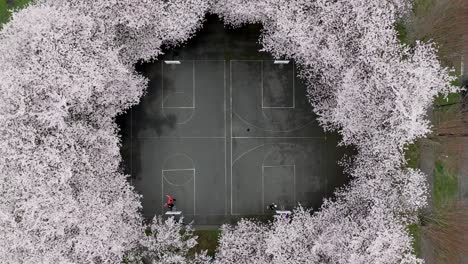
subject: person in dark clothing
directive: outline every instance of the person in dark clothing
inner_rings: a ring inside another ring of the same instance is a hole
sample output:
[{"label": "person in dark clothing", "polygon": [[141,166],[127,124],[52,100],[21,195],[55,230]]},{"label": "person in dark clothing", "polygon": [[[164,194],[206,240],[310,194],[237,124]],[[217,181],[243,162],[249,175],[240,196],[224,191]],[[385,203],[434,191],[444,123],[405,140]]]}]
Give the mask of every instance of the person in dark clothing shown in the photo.
[{"label": "person in dark clothing", "polygon": [[267,208],[272,211],[273,211],[277,210],[278,206],[274,203],[271,203]]}]

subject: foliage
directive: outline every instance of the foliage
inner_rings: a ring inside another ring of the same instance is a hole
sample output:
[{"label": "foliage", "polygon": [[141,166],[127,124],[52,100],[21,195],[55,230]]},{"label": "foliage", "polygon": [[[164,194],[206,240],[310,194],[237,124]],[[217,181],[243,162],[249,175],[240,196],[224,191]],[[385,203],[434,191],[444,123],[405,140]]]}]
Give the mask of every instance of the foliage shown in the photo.
[{"label": "foliage", "polygon": [[436,161],[434,171],[434,177],[433,200],[434,206],[436,210],[440,210],[451,203],[458,195],[458,179],[455,173],[448,170],[444,165],[442,161]]},{"label": "foliage", "polygon": [[419,223],[415,223],[408,226],[408,231],[410,235],[412,238],[412,245],[414,252],[414,254],[418,257],[422,256],[421,255],[421,242],[422,228],[420,224]]},{"label": "foliage", "polygon": [[32,0],[12,0],[14,1],[8,0],[1,0],[0,3],[0,29],[2,25],[2,24],[7,22],[10,18],[11,14],[12,11],[21,9],[28,5],[31,1]]},{"label": "foliage", "polygon": [[301,67],[300,75],[309,85],[309,97],[323,127],[327,130],[338,130],[343,137],[341,144],[354,146],[359,151],[345,169],[354,179],[345,189],[336,191],[334,200],[326,200],[320,211],[311,214],[301,210],[294,212],[292,223],[277,221],[273,223],[271,236],[265,239],[268,256],[276,263],[291,263],[291,255],[296,263],[316,262],[335,263],[413,263],[421,262],[412,253],[412,244],[405,225],[416,222],[417,211],[426,204],[426,188],[424,176],[418,169],[405,169],[404,147],[430,132],[429,122],[424,118],[435,96],[457,91],[450,83],[455,79],[450,75],[451,71],[441,66],[437,59],[435,44],[419,42],[410,47],[400,43],[394,25],[401,15],[407,13],[408,1],[285,1],[277,0],[248,2],[239,0],[226,2],[214,6],[215,12],[220,13],[227,22],[235,26],[247,23],[262,23],[264,27],[261,43],[264,49],[278,57],[293,58]]},{"label": "foliage", "polygon": [[[324,129],[338,131],[343,135],[342,145],[354,145],[358,153],[345,169],[354,178],[347,188],[336,191],[334,200],[325,200],[320,211],[313,213],[301,208],[296,209],[292,219],[277,219],[268,225],[242,219],[236,226],[223,226],[215,263],[308,263],[312,261],[330,263],[420,263],[412,251],[406,225],[414,222],[417,211],[426,204],[424,175],[419,170],[405,169],[404,146],[429,132],[429,122],[423,118],[435,95],[457,91],[449,84],[454,78],[438,63],[434,44],[418,42],[411,48],[399,43],[394,25],[398,18],[408,10],[409,4],[406,0],[369,1],[351,0],[296,0],[231,1],[177,0],[165,1],[40,0],[16,14],[0,33],[0,145],[0,237],[0,257],[4,262],[95,263],[119,261],[127,249],[144,248],[141,254],[156,261],[179,263],[187,261],[187,253],[195,244],[190,232],[181,234],[181,223],[154,219],[151,230],[158,230],[155,235],[142,237],[139,197],[118,170],[120,159],[115,116],[140,100],[147,80],[135,73],[132,66],[138,59],[151,60],[161,53],[161,45],[176,46],[194,34],[207,11],[218,14],[233,26],[245,23],[262,23],[264,28],[261,41],[264,50],[276,56],[294,59],[301,67],[300,75],[309,84],[309,99]],[[210,261],[202,255],[199,262]]]},{"label": "foliage", "polygon": [[[455,71],[451,74],[456,78],[450,83],[454,86],[461,86],[460,67],[460,57],[463,49],[462,42],[460,35],[463,29],[463,23],[460,23],[463,15],[463,1],[457,0],[415,0],[413,6],[412,12],[396,23],[396,27],[400,41],[408,45],[413,45],[417,39],[428,40],[433,40],[439,44],[437,52],[442,65],[455,66]],[[461,93],[449,93],[448,95],[440,94],[434,99],[435,112],[447,111],[457,111],[457,105],[460,101]],[[409,145],[405,153],[408,163],[408,167],[415,168],[419,166],[419,150],[417,143],[413,145]],[[443,196],[440,192],[440,184],[445,185],[445,181],[441,180],[440,173],[434,183],[435,203]],[[421,228],[415,228],[419,225],[414,225],[412,234],[415,241],[416,252],[420,251],[419,244]],[[437,162],[436,167],[443,164]],[[446,106],[456,105],[453,107]],[[439,107],[444,106],[444,108]]]},{"label": "foliage", "polygon": [[221,227],[222,235],[219,240],[219,244],[214,263],[236,263],[243,264],[256,263],[260,264],[265,263],[270,263],[271,259],[269,255],[266,253],[267,247],[265,240],[267,236],[268,226],[259,222],[243,219],[238,222],[236,226],[224,225]]},{"label": "foliage", "polygon": [[460,69],[461,57],[463,53],[463,48],[464,20],[465,1],[461,0],[417,0],[414,6],[413,13],[406,18],[405,21],[407,32],[407,36],[408,42],[413,42],[418,39],[426,41],[431,40],[439,44],[438,55],[443,64],[454,67],[458,76],[460,76]]},{"label": "foliage", "polygon": [[197,235],[197,244],[190,253],[191,254],[199,253],[205,250],[206,250],[208,255],[213,257],[218,246],[218,241],[221,231],[219,230],[196,230],[193,232],[196,237]]},{"label": "foliage", "polygon": [[422,216],[422,221],[424,228],[424,234],[432,243],[436,252],[435,257],[436,263],[461,263],[463,257],[465,257],[468,253],[468,202],[455,199],[433,212]]},{"label": "foliage", "polygon": [[195,236],[191,225],[184,226],[183,219],[175,220],[173,216],[165,220],[159,216],[155,216],[150,224],[146,229],[145,235],[139,240],[138,245],[131,250],[124,258],[124,262],[129,264],[148,263],[174,264],[178,263],[182,264],[191,263],[195,264],[210,263],[211,259],[206,255],[206,251],[190,256],[189,252],[197,246],[197,236]]},{"label": "foliage", "polygon": [[[459,93],[450,93],[447,95],[440,95],[436,97],[434,102],[435,106],[444,106],[456,104],[460,102],[461,100],[461,94]],[[453,84],[455,86],[460,86],[458,82],[459,82],[459,79],[456,80],[458,81]]]},{"label": "foliage", "polygon": [[[462,217],[457,213],[455,213],[454,208],[460,208],[461,203],[456,200],[458,196],[458,179],[455,173],[447,169],[442,160],[439,160],[435,162],[433,181],[432,196],[433,202],[432,206],[434,211],[430,213],[423,209],[419,214],[420,222],[425,225],[421,227],[421,223],[416,223],[408,226],[409,232],[413,239],[413,247],[417,256],[420,256],[421,248],[421,236],[424,234],[428,239],[433,240],[435,239],[439,242],[435,242],[437,248],[441,248],[442,251],[446,253],[447,249],[444,248],[448,245],[451,245],[452,241],[448,241],[447,238],[443,238],[449,243],[446,245],[440,244],[444,241],[439,241],[437,237],[433,238],[431,236],[439,232],[446,234],[443,232],[449,232],[450,228],[446,230],[439,225],[440,221],[447,221],[446,216]],[[419,150],[414,151],[414,148],[410,147],[406,154],[411,153],[419,153]],[[446,262],[440,262],[443,263],[456,263],[451,261]],[[408,166],[415,163],[411,162],[408,162]],[[457,252],[457,246],[452,249]]]},{"label": "foliage", "polygon": [[[121,161],[115,116],[137,102],[144,92],[147,80],[135,73],[128,61],[135,54],[148,59],[150,51],[156,56],[163,38],[169,32],[171,38],[181,40],[190,36],[199,25],[206,8],[205,1],[174,1],[167,3],[148,1],[142,7],[153,15],[134,9],[134,1],[47,1],[43,0],[13,14],[11,21],[3,26],[0,36],[0,117],[0,256],[4,263],[98,263],[120,262],[124,252],[137,242],[142,232],[139,197],[117,168]],[[141,38],[136,51],[127,49],[134,36],[144,35],[147,28],[156,41]],[[169,23],[167,17],[175,9],[181,14],[175,24]],[[151,31],[156,25],[160,31]],[[124,18],[129,21],[115,21]]]},{"label": "foliage", "polygon": [[[104,49],[93,35],[93,21],[71,10],[67,11],[68,16],[64,17],[61,11],[49,6],[30,6],[13,16],[12,21],[4,26],[0,36],[1,109],[0,124],[1,133],[0,150],[1,213],[2,217],[0,231],[2,238],[0,245],[2,259],[8,262],[82,262],[103,261],[117,258],[124,247],[133,240],[140,221],[138,196],[126,182],[125,176],[116,171],[120,161],[118,139],[115,135],[116,127],[108,113],[121,111],[127,102],[136,102],[141,94],[144,80],[118,64],[117,51]],[[105,80],[112,80],[112,87],[120,92],[113,94],[109,92],[110,85]]]},{"label": "foliage", "polygon": [[418,142],[414,142],[405,146],[405,156],[406,164],[408,168],[417,169],[419,168],[420,162],[420,143]]},{"label": "foliage", "polygon": [[397,36],[399,41],[402,43],[409,45],[412,43],[408,43],[408,34],[407,29],[403,21],[397,21],[395,24],[395,28],[397,32]]}]

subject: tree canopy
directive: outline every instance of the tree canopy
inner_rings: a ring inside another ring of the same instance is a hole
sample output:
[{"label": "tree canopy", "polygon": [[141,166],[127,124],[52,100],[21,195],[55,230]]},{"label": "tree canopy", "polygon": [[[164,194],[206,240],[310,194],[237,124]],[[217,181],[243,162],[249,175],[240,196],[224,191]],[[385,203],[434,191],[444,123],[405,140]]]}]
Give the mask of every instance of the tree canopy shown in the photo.
[{"label": "tree canopy", "polygon": [[[114,121],[116,115],[138,103],[146,88],[147,80],[133,71],[133,64],[139,60],[152,60],[160,54],[162,45],[175,46],[189,39],[200,26],[207,11],[219,15],[230,25],[260,22],[264,27],[260,42],[264,49],[278,58],[287,57],[295,60],[300,67],[300,76],[307,82],[310,101],[324,129],[338,131],[343,137],[341,144],[354,146],[358,152],[346,166],[352,181],[346,188],[337,190],[333,200],[325,200],[319,211],[312,213],[307,209],[297,208],[291,221],[277,219],[269,226],[246,220],[234,226],[224,226],[216,263],[420,263],[411,251],[411,240],[404,227],[415,220],[415,212],[427,203],[424,175],[420,171],[404,169],[403,147],[431,130],[425,114],[435,96],[457,90],[450,86],[450,72],[438,63],[433,44],[418,42],[413,48],[398,43],[394,22],[410,7],[406,0],[365,1],[357,0],[296,0],[228,0],[113,1],[103,0],[39,0],[26,8],[13,14],[11,21],[0,32],[0,230],[0,258],[7,262],[42,263],[87,263],[120,262],[126,251],[144,245],[157,255],[168,248],[144,237],[139,198],[118,167],[120,161],[118,129]],[[155,219],[152,225],[178,233],[182,226]],[[188,240],[180,244],[182,256],[194,245]],[[171,259],[184,262],[179,257],[171,255]],[[174,234],[174,241],[182,239]]]}]

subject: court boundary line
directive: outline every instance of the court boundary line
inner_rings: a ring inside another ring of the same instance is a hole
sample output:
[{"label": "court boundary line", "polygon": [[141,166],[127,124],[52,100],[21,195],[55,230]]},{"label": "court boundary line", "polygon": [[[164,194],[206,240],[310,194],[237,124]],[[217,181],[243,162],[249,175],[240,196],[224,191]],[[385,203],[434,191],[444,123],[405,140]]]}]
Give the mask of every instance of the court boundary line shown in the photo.
[{"label": "court boundary line", "polygon": [[[130,146],[130,172],[131,176],[130,179],[130,183],[133,187],[134,186],[133,181],[133,177],[136,176],[133,172],[133,139],[133,108],[134,107],[130,108]],[[123,161],[123,158],[122,159]]]},{"label": "court boundary line", "polygon": [[[195,108],[191,108],[191,107],[188,108],[193,110],[190,113],[190,117],[182,121],[176,122],[177,125],[183,125],[189,122],[194,118],[195,112]],[[165,109],[173,109],[178,107],[166,107],[161,109],[162,114],[166,120],[169,120],[167,115]],[[185,108],[180,108],[183,109]]]},{"label": "court boundary line", "polygon": [[267,129],[263,128],[251,123],[245,119],[239,114],[235,111],[233,112],[243,123],[261,130],[266,132],[279,133],[288,133],[296,131],[304,128],[308,126],[317,121],[316,119],[303,124],[303,125],[299,127],[295,127],[288,130],[279,130]]},{"label": "court boundary line", "polygon": [[276,165],[271,165],[265,166],[263,162],[262,165],[262,213],[265,214],[265,183],[264,185],[265,180],[264,169],[267,168],[287,167],[293,167],[293,198],[293,207],[295,206],[296,202],[296,164]]},{"label": "court boundary line", "polygon": [[190,155],[187,154],[182,152],[175,152],[177,153],[173,153],[173,154],[166,157],[165,158],[162,164],[163,169],[168,160],[174,157],[180,156],[184,156],[189,159],[194,169],[196,167],[195,162]]},{"label": "court boundary line", "polygon": [[[297,130],[303,129],[317,121],[317,118],[312,118],[312,120],[308,120],[304,123],[296,127],[291,128],[286,130],[281,130],[269,129],[262,127],[256,125],[250,122],[245,119],[233,109],[232,104],[233,106],[232,99],[232,62],[252,61],[255,62],[261,61],[263,64],[263,61],[275,61],[273,60],[230,60],[230,65],[229,69],[230,71],[230,90],[231,92],[230,96],[231,100],[231,121],[234,114],[241,121],[245,124],[256,128],[266,132],[281,133],[288,133],[293,132]],[[295,108],[295,95],[296,97],[295,88],[295,73],[294,69],[295,63],[293,62],[293,84],[294,110]],[[263,65],[261,68],[262,75],[261,80],[261,93],[262,95],[261,104],[263,104]],[[231,130],[232,128],[232,121],[231,123]],[[262,107],[262,113],[263,111],[263,105]]]},{"label": "court boundary line", "polygon": [[[234,115],[238,116],[240,120],[247,124],[251,125],[243,119],[240,115],[235,112],[233,108],[232,85],[232,62],[239,61],[260,61],[258,60],[229,60],[229,74],[230,106],[231,124],[230,126],[231,154],[230,158],[231,162],[230,164],[231,168],[230,175],[231,179],[230,180],[230,194],[231,198],[230,202],[231,206],[230,210],[232,216],[241,215],[243,214],[233,212],[233,191],[232,193],[233,185],[233,171],[234,163],[238,161],[245,153],[242,154],[233,161],[232,144],[233,139],[260,138],[279,138],[277,137],[234,137],[233,134],[232,120]],[[262,128],[256,127],[262,130],[268,132],[292,132],[296,130],[302,129],[308,126],[314,122],[316,122],[316,117],[302,126],[285,131],[269,131]],[[262,163],[262,214],[265,214],[264,201],[264,168]],[[296,174],[295,163],[294,165],[293,174],[294,172],[293,181],[293,193],[294,205],[296,202]],[[278,144],[276,143],[267,143],[255,147],[246,152],[248,152],[270,144]],[[261,90],[262,96],[262,105],[263,103],[263,64],[262,67],[262,76],[261,80],[262,84]],[[293,91],[293,96],[294,107],[296,102],[295,93],[295,88]],[[291,139],[296,138],[298,139],[306,137],[281,137],[284,139],[286,138]],[[294,72],[294,63],[293,66],[293,82],[295,77]],[[311,137],[320,139],[324,137]],[[290,143],[282,143],[285,144],[292,144]],[[263,110],[263,104],[262,106],[262,112]],[[295,85],[293,84],[293,88]]]},{"label": "court boundary line", "polygon": [[[232,187],[233,189],[232,181],[233,177],[232,173],[233,169],[235,163],[239,160],[245,155],[260,148],[267,146],[282,145],[297,145],[297,143],[283,142],[268,142],[270,143],[265,143],[251,148],[239,154],[236,159],[232,162],[232,147],[231,150],[231,215],[244,215],[240,213],[233,213],[232,200]],[[261,162],[262,166],[263,166],[264,161]],[[263,207],[262,209],[262,213],[264,214]],[[232,144],[232,138],[231,140],[231,146]],[[294,189],[295,187],[295,182],[294,184]],[[297,194],[294,194],[294,198],[295,196]],[[293,165],[295,166],[295,162]],[[291,165],[293,164],[289,164],[287,165]],[[263,171],[263,167],[262,168],[262,172]],[[263,183],[262,181],[262,185],[263,187]],[[294,172],[295,174],[295,169]],[[263,193],[262,196],[263,198]]]},{"label": "court boundary line", "polygon": [[195,171],[195,168],[188,168],[184,169],[162,169],[162,172],[179,171]]},{"label": "court boundary line", "polygon": [[162,64],[164,64],[161,60],[161,109],[164,109],[164,99],[165,101],[164,94],[164,65]]},{"label": "court boundary line", "polygon": [[[167,108],[171,109],[196,109],[195,98],[195,61],[197,60],[178,60],[181,62],[181,66],[183,62],[187,62],[192,61],[192,106],[164,106],[164,101],[166,101],[166,99],[164,96],[164,64],[162,59],[161,61],[161,77],[162,75],[161,82],[161,99],[162,97],[161,104],[161,108],[163,109]],[[176,93],[181,94],[185,94],[185,92],[173,92]],[[184,123],[177,123],[179,124],[183,124],[187,122],[186,120]],[[175,66],[175,64],[170,64],[171,66]],[[191,120],[193,116],[193,113],[191,117],[189,120]]]},{"label": "court boundary line", "polygon": [[296,165],[294,164],[287,164],[283,165],[279,164],[280,165],[263,165],[261,166],[265,168],[269,168],[284,167],[293,167]]},{"label": "court boundary line", "polygon": [[220,136],[218,137],[183,137],[185,136],[179,137],[176,136],[172,137],[167,137],[149,136],[146,136],[142,137],[138,137],[138,139],[223,139],[225,138]]},{"label": "court boundary line", "polygon": [[[165,102],[168,97],[169,99],[170,93],[166,99],[164,96],[164,64],[161,60],[161,98],[162,98],[161,103],[161,110],[162,114],[166,120],[168,120],[168,116],[166,113],[165,109],[190,109],[192,110],[189,117],[186,119],[182,121],[178,122],[175,123],[178,125],[183,125],[193,120],[193,119],[195,115],[196,106],[195,101],[195,60],[180,60],[181,64],[184,62],[187,62],[192,61],[192,96],[191,101],[192,99],[192,106],[164,106],[164,102]],[[187,94],[184,92],[177,92],[177,91],[173,93],[176,94]],[[174,67],[176,66],[172,64],[168,67]]]},{"label": "court boundary line", "polygon": [[169,106],[165,106],[161,108],[164,109],[197,109],[194,107],[187,107],[183,106],[181,107]]},{"label": "court boundary line", "polygon": [[275,137],[246,137],[240,136],[238,137],[232,137],[235,139],[325,139],[327,138],[323,136],[309,137]]},{"label": "court boundary line", "polygon": [[192,105],[194,109],[196,108],[196,104],[195,91],[196,87],[195,82],[196,82],[195,71],[195,60],[192,60],[192,84],[193,82],[192,88],[193,86],[192,93]]},{"label": "court boundary line", "polygon": [[261,79],[262,80],[261,85],[261,108],[263,112],[263,109],[295,109],[296,104],[295,103],[296,99],[295,96],[295,74],[294,69],[295,65],[294,62],[290,65],[292,65],[292,76],[293,74],[292,83],[292,106],[265,106],[264,103],[264,72],[263,67],[264,69],[264,65],[263,61],[268,61],[266,60],[262,60]]},{"label": "court boundary line", "polygon": [[[261,109],[295,109],[295,106],[288,107],[276,106],[278,107],[274,106],[270,107],[266,106],[262,106]],[[263,98],[262,99],[263,101]]]},{"label": "court boundary line", "polygon": [[225,208],[225,216],[227,216],[228,210],[227,212],[228,202],[228,198],[227,173],[227,113],[227,104],[226,95],[227,97],[226,90],[226,62],[227,61],[223,60],[223,82],[224,88],[223,86],[224,108],[224,138],[225,142],[224,147],[224,163],[225,173],[224,178],[225,188],[225,194],[224,196],[225,200],[224,204]]},{"label": "court boundary line", "polygon": [[[162,200],[161,207],[161,211],[164,212],[164,203],[163,205],[164,199],[164,181],[166,181],[173,186],[178,187],[180,187],[186,184],[193,179],[193,192],[194,190],[193,199],[193,214],[190,214],[195,216],[196,214],[196,168],[194,167],[195,168],[183,169],[161,169],[161,194]],[[185,184],[178,185],[171,183],[164,174],[165,171],[192,171],[192,178],[184,183]]]},{"label": "court boundary line", "polygon": [[[326,136],[322,136],[300,137],[301,136],[295,137],[280,137],[282,136],[276,137],[251,137],[237,136],[231,138],[236,139],[324,139],[328,138]],[[208,137],[192,137],[180,136],[168,137],[148,136],[144,136],[142,137],[137,137],[137,139],[224,139],[226,138],[222,136]]]},{"label": "court boundary line", "polygon": [[229,112],[230,118],[230,209],[231,215],[235,215],[233,213],[233,161],[233,128],[232,124],[233,114],[233,107],[232,86],[232,61],[234,60],[230,60],[230,68],[229,66],[230,74],[229,73],[230,81],[230,97],[229,95],[230,101],[230,114]]},{"label": "court boundary line", "polygon": [[[216,61],[223,62],[223,85],[224,107],[224,137],[141,137],[138,139],[178,139],[182,138],[195,139],[220,139],[224,138],[225,142],[225,146],[224,150],[225,154],[224,164],[225,176],[225,200],[226,200],[224,205],[225,209],[225,215],[227,215],[227,160],[227,151],[226,147],[227,143],[227,125],[226,116],[227,112],[226,105],[226,60],[202,60],[205,61]],[[164,108],[187,109],[194,109],[189,119],[183,122],[177,124],[182,124],[186,123],[192,119],[195,113],[196,105],[196,64],[197,60],[181,60],[181,62],[192,61],[192,107],[172,107],[164,106],[163,103],[165,100],[163,93],[164,85],[163,87],[164,74],[163,70],[164,64],[162,64],[161,72],[162,78],[161,93],[162,101],[161,108],[164,114]],[[193,177],[194,181],[194,198],[193,196],[194,204],[194,215],[196,215],[196,170],[194,169],[194,175]],[[191,169],[178,169],[170,170],[162,169],[162,181],[166,180],[169,182],[164,174],[165,171],[172,171],[193,170]],[[162,199],[164,199],[164,195],[162,192]],[[194,163],[193,158],[191,163]],[[178,92],[183,94],[184,92]],[[232,100],[231,95],[230,98]],[[231,122],[232,124],[232,117]],[[232,145],[232,139],[231,142]]]},{"label": "court boundary line", "polygon": [[[258,60],[230,60],[229,68],[230,72],[229,81],[229,99],[227,96],[227,72],[226,67],[228,66],[225,60],[201,60],[204,61],[223,61],[224,73],[223,81],[224,87],[224,118],[225,160],[225,200],[225,215],[227,215],[228,209],[228,195],[227,190],[229,189],[228,184],[228,170],[227,165],[228,160],[227,155],[228,140],[227,121],[228,115],[231,115],[230,124],[230,152],[231,169],[230,180],[231,184],[230,189],[231,216],[242,215],[233,213],[233,191],[232,193],[233,185],[232,186],[233,179],[233,147],[233,139],[265,138],[278,139],[327,139],[325,133],[325,137],[321,136],[315,137],[233,137],[233,119],[234,115],[238,115],[234,110],[232,92],[233,94],[232,79],[232,61],[260,61]],[[198,60],[192,60],[193,64],[193,88],[192,92],[193,96],[192,101],[193,103],[193,107],[161,107],[164,108],[178,108],[195,109],[196,84],[195,83],[195,65]],[[203,139],[221,139],[224,137],[140,137],[139,139],[179,139],[183,138],[192,139],[198,138]],[[193,215],[196,215],[196,181],[195,168],[193,168],[194,172],[194,198]],[[288,166],[294,166],[294,186],[294,202],[296,202],[296,195],[295,191],[296,185],[296,170],[295,165],[280,165],[277,167]],[[295,108],[295,86],[294,65],[293,67],[293,99],[294,107],[277,107],[280,108]],[[264,79],[263,72],[263,64],[262,67],[262,105],[263,103],[263,83]],[[295,130],[302,129],[317,120],[315,119],[308,123],[303,127],[296,128]],[[268,166],[263,166],[262,164],[262,177],[264,177],[263,172],[263,168]],[[228,98],[230,104],[228,110],[227,102]],[[174,171],[179,169],[174,169],[175,170],[161,170],[164,171]],[[131,137],[133,141],[132,128],[131,130]],[[132,160],[131,163],[131,171],[133,174],[132,165]],[[162,67],[161,72],[162,76],[164,76]],[[262,181],[262,189],[264,189],[264,184]],[[274,107],[261,107],[264,108],[276,108]],[[262,63],[268,60],[260,60]],[[162,78],[161,83],[163,84],[164,78]],[[162,192],[163,201],[164,199],[164,193]],[[181,170],[192,170],[190,169],[180,169]],[[269,143],[273,145],[278,143]],[[162,177],[166,178],[163,173]],[[223,215],[221,214],[212,214],[215,215]],[[131,119],[132,125],[134,121]],[[263,207],[261,211],[265,211]],[[264,193],[262,197],[264,200]],[[131,147],[133,149],[132,144]]]}]

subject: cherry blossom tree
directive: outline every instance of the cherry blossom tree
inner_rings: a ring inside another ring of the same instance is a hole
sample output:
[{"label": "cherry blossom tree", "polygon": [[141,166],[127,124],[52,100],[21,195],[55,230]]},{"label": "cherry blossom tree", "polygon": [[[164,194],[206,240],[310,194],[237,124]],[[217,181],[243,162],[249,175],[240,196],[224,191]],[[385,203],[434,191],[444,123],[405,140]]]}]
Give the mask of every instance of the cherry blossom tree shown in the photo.
[{"label": "cherry blossom tree", "polygon": [[[131,56],[123,49],[132,36],[118,34],[119,24],[113,20],[118,13],[103,14],[105,1],[88,3],[88,13],[78,7],[79,2],[73,2],[77,6],[65,2],[39,1],[12,16],[11,22],[5,25],[0,34],[0,74],[2,81],[0,85],[1,110],[0,123],[0,172],[0,236],[0,258],[7,263],[84,263],[119,262],[125,252],[139,241],[142,230],[139,197],[118,168],[120,161],[118,129],[114,121],[115,116],[137,102],[144,92],[147,80],[135,73],[126,60]],[[197,6],[200,1],[187,2],[187,7],[181,1],[161,7],[154,2],[152,12],[158,14],[158,8],[163,8],[167,14],[181,7],[178,20],[193,24],[172,24],[167,21],[147,19],[142,21],[142,12],[133,13],[133,1],[119,2],[120,6],[111,9],[127,13],[128,20],[140,23],[154,22],[153,28],[161,24],[160,32],[171,32],[171,37],[166,42],[183,41],[198,27],[201,20],[203,5]],[[144,59],[158,54],[158,49],[149,48],[133,52]],[[134,28],[146,26],[126,21]],[[147,40],[149,46],[160,42]]]},{"label": "cherry blossom tree", "polygon": [[[410,7],[407,0],[364,1],[360,0],[257,0],[194,0],[144,1],[39,0],[16,14],[0,33],[0,199],[0,258],[7,263],[88,263],[119,262],[124,254],[133,248],[145,249],[131,260],[144,256],[158,263],[209,262],[204,254],[194,259],[186,259],[186,253],[195,243],[189,227],[183,236],[181,222],[156,218],[151,225],[152,236],[144,236],[138,196],[117,167],[121,161],[115,116],[138,102],[144,93],[147,80],[134,72],[133,64],[139,60],[152,60],[160,54],[162,45],[176,46],[195,34],[207,12],[218,14],[230,25],[237,26],[247,23],[262,23],[264,27],[260,42],[265,50],[279,58],[293,58],[300,67],[299,74],[308,85],[309,99],[324,129],[338,131],[344,136],[341,144],[354,146],[358,153],[345,167],[352,180],[348,186],[336,191],[334,199],[326,200],[317,213],[301,208],[296,209],[291,220],[277,219],[268,225],[242,219],[236,226],[224,226],[215,262],[220,263],[416,263],[421,262],[411,253],[411,241],[404,226],[415,221],[415,212],[426,204],[424,176],[419,170],[404,170],[403,148],[406,144],[428,133],[430,126],[424,115],[435,95],[451,92],[449,70],[440,67],[433,44],[418,42],[411,48],[397,42],[394,22]],[[178,250],[168,247],[173,242]]]},{"label": "cherry blossom tree", "polygon": [[70,0],[39,0],[60,7],[70,7],[75,10],[79,10],[90,17],[97,21],[100,26],[96,30],[96,34],[101,35],[107,45],[119,48],[122,61],[126,64],[132,64],[139,60],[148,60],[156,57],[161,54],[161,45],[175,46],[178,45],[193,35],[200,26],[205,14],[208,10],[210,1],[206,0],[182,0],[160,1],[149,0],[139,1],[132,1],[80,0],[76,1]]},{"label": "cherry blossom tree", "polygon": [[145,233],[139,241],[137,246],[132,249],[124,259],[124,262],[129,263],[163,263],[167,264],[172,263],[178,263],[183,264],[188,263],[199,264],[211,262],[211,258],[206,255],[206,251],[196,255],[193,257],[189,256],[189,251],[195,247],[197,243],[197,236],[194,236],[191,224],[185,225],[183,223],[183,219],[175,220],[173,216],[165,220],[159,216],[155,216],[149,226],[147,226]]},{"label": "cherry blossom tree", "polygon": [[[267,252],[273,256],[273,263],[414,263],[419,262],[409,249],[411,242],[404,229],[398,222],[387,221],[383,214],[375,210],[368,212],[366,216],[360,215],[356,222],[356,215],[346,203],[340,205],[334,204],[333,209],[343,210],[343,212],[335,211],[332,219],[330,213],[312,215],[310,211],[300,208],[296,210],[292,219],[278,218],[275,222],[266,241],[267,247]],[[339,221],[335,219],[336,215],[342,217]]]},{"label": "cherry blossom tree", "polygon": [[408,5],[408,1],[281,1],[234,1],[216,3],[212,8],[234,27],[246,23],[262,23],[264,27],[261,42],[263,49],[279,57],[293,58],[300,66],[300,76],[308,83],[310,100],[325,130],[338,130],[343,137],[341,144],[354,146],[358,152],[346,169],[353,181],[344,189],[336,191],[334,200],[326,200],[318,212],[311,214],[304,210],[295,211],[292,222],[275,221],[266,247],[276,263],[306,263],[310,261],[320,263],[414,263],[421,262],[411,253],[411,241],[405,229],[406,224],[416,221],[416,212],[426,204],[426,189],[424,176],[419,170],[404,170],[403,150],[405,145],[429,132],[430,127],[425,115],[435,95],[456,91],[449,84],[452,79],[449,75],[449,70],[441,67],[432,44],[419,42],[412,48],[402,45],[397,40],[394,25],[397,18],[404,13]]},{"label": "cherry blossom tree", "polygon": [[220,239],[217,253],[215,259],[215,263],[237,263],[241,264],[254,263],[270,263],[271,257],[266,252],[267,249],[265,241],[269,229],[268,225],[257,222],[253,220],[242,219],[234,226],[228,225],[224,225],[221,227],[222,235]]},{"label": "cherry blossom tree", "polygon": [[[116,170],[120,161],[118,141],[115,135],[115,126],[109,119],[98,120],[103,114],[98,108],[107,106],[107,111],[118,111],[115,107],[93,98],[93,91],[102,89],[107,78],[127,79],[128,87],[121,92],[129,102],[136,102],[142,93],[143,79],[132,77],[132,73],[123,67],[112,67],[117,60],[117,52],[103,49],[92,37],[93,21],[71,10],[58,10],[49,6],[42,5],[29,7],[13,16],[12,21],[3,28],[0,37],[2,83],[0,84],[2,101],[9,103],[1,104],[1,181],[1,206],[2,224],[0,228],[2,259],[7,262],[82,262],[105,261],[118,259],[129,241],[136,239],[136,231],[140,226],[139,205],[138,197],[126,182],[125,177]],[[95,108],[91,103],[94,99],[101,106]],[[116,103],[118,98],[107,97]]]}]

